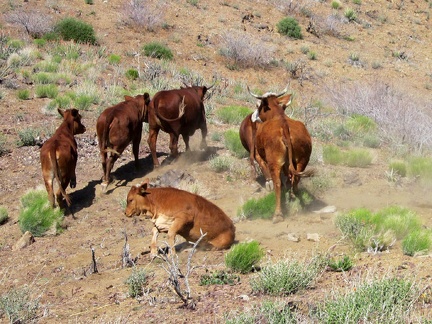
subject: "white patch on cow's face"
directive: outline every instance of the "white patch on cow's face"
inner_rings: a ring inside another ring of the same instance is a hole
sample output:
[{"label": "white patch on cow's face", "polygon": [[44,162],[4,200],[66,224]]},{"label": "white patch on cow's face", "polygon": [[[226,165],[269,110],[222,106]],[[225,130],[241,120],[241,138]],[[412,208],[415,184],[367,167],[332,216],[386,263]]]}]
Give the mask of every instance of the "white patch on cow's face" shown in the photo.
[{"label": "white patch on cow's face", "polygon": [[161,232],[166,233],[172,225],[174,221],[174,218],[166,215],[164,214],[158,214],[157,217],[153,217],[151,220],[154,224],[154,225],[160,233]]},{"label": "white patch on cow's face", "polygon": [[259,111],[257,108],[251,116],[252,123],[253,122],[259,122],[261,123],[262,121],[259,116]]}]

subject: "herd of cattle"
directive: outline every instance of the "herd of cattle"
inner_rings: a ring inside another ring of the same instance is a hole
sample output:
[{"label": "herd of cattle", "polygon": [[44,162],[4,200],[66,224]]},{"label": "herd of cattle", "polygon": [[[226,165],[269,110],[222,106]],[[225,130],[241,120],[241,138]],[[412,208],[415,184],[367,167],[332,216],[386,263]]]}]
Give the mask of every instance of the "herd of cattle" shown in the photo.
[{"label": "herd of cattle", "polygon": [[[102,191],[105,192],[111,180],[110,174],[114,163],[131,142],[136,167],[138,167],[138,155],[144,121],[149,124],[148,144],[151,152],[154,168],[159,166],[156,151],[157,136],[160,130],[168,133],[170,137],[169,147],[172,158],[178,157],[178,141],[181,134],[186,146],[186,151],[190,150],[189,139],[197,129],[201,130],[202,137],[201,148],[206,149],[207,126],[204,105],[204,98],[211,86],[186,86],[179,89],[160,91],[151,98],[148,93],[134,97],[126,96],[124,101],[104,110],[97,120],[96,129],[102,163]],[[291,102],[291,94],[286,94],[287,88],[279,94],[267,93],[261,96],[252,93],[248,88],[249,94],[260,100],[255,112],[247,116],[240,125],[239,133],[242,144],[250,154],[251,176],[256,179],[255,160],[259,166],[266,180],[266,187],[274,189],[276,196],[276,206],[273,218],[274,223],[282,220],[281,199],[281,170],[286,177],[291,196],[296,193],[300,178],[313,175],[313,170],[305,171],[312,151],[312,143],[311,138],[304,124],[286,116],[285,109]],[[235,237],[235,228],[230,218],[218,207],[201,196],[173,188],[150,188],[147,178],[143,183],[132,187],[128,193],[125,213],[128,217],[141,214],[148,215],[154,224],[151,251],[152,258],[157,254],[157,237],[160,232],[168,233],[168,242],[173,246],[177,233],[189,241],[196,241],[205,233],[203,241],[217,249],[227,249],[233,244]],[[55,207],[56,203],[61,208],[71,205],[71,201],[66,191],[68,184],[73,189],[76,185],[77,143],[73,135],[85,133],[86,129],[82,123],[79,111],[75,109],[58,110],[64,120],[51,138],[45,142],[40,151],[40,156],[43,178],[51,205]],[[54,195],[54,182],[58,183],[58,190]]]}]

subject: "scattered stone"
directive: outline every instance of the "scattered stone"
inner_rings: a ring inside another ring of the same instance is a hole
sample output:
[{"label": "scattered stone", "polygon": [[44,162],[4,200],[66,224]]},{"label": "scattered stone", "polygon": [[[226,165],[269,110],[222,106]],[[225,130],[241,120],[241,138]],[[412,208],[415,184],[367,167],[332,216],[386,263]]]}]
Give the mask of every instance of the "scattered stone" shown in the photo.
[{"label": "scattered stone", "polygon": [[238,298],[244,300],[245,301],[249,301],[250,297],[247,295],[243,294],[243,295],[238,296]]},{"label": "scattered stone", "polygon": [[334,206],[327,206],[319,210],[315,211],[312,211],[317,214],[328,213],[332,213],[336,212],[336,207]]},{"label": "scattered stone", "polygon": [[307,240],[309,241],[318,242],[320,241],[320,237],[319,234],[315,233],[307,233]]},{"label": "scattered stone", "polygon": [[26,231],[23,235],[15,244],[12,249],[12,250],[17,251],[15,250],[20,250],[27,247],[35,242],[34,236],[28,231]]},{"label": "scattered stone", "polygon": [[287,237],[289,241],[295,242],[299,242],[300,240],[300,239],[297,235],[293,233],[289,233]]}]

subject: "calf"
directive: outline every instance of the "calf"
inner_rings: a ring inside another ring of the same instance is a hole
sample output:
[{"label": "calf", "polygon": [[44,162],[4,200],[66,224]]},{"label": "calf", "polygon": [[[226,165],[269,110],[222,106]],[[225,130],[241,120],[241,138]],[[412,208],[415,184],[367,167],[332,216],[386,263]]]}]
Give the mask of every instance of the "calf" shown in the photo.
[{"label": "calf", "polygon": [[141,140],[143,123],[146,117],[147,111],[147,107],[150,101],[149,93],[142,95],[138,95],[134,97],[126,96],[124,101],[103,111],[97,120],[96,128],[99,144],[100,153],[102,161],[103,174],[102,181],[102,191],[105,192],[110,181],[110,174],[115,162],[119,157],[128,145],[132,142],[132,147],[135,163],[135,167],[139,168],[138,154],[139,156],[139,145]]},{"label": "calf", "polygon": [[78,156],[77,149],[77,144],[74,135],[83,133],[87,130],[81,122],[81,116],[77,109],[69,109],[64,111],[58,108],[58,111],[63,118],[63,121],[51,138],[46,141],[41,148],[40,153],[40,158],[43,178],[48,195],[49,200],[53,208],[55,207],[54,190],[54,179],[56,179],[59,188],[56,194],[57,203],[60,208],[64,208],[63,197],[69,207],[71,205],[71,201],[65,190],[70,183],[70,188],[75,188],[76,184],[76,177],[75,170]]},{"label": "calf", "polygon": [[127,205],[125,211],[125,215],[129,217],[136,215],[144,214],[149,216],[154,224],[153,231],[153,236],[151,242],[151,257],[157,256],[157,237],[160,232],[168,233],[168,243],[175,253],[174,245],[176,234],[180,235],[188,241],[196,241],[201,237],[201,232],[206,234],[202,241],[208,243],[216,249],[227,249],[233,244],[235,236],[235,228],[231,220],[219,207],[202,197],[198,195],[174,188],[169,187],[163,188],[149,188],[149,181],[147,178],[143,183],[132,187],[127,196]]}]

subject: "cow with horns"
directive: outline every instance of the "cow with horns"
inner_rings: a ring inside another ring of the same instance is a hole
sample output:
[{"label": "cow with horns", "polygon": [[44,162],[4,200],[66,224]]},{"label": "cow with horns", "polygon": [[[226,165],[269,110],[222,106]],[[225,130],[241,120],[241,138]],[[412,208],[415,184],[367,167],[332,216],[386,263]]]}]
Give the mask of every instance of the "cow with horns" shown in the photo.
[{"label": "cow with horns", "polygon": [[270,190],[273,186],[276,196],[276,206],[273,221],[278,222],[282,220],[281,201],[281,171],[283,171],[287,178],[287,185],[290,189],[290,194],[293,195],[297,192],[300,177],[305,177],[313,175],[313,170],[304,171],[309,161],[312,149],[312,143],[310,135],[305,126],[302,122],[294,120],[285,115],[285,109],[291,102],[291,94],[286,94],[287,88],[280,94],[271,93],[267,93],[261,96],[252,93],[248,87],[249,93],[254,97],[260,100],[257,110],[252,114],[248,115],[241,124],[240,129],[240,138],[245,149],[249,151],[250,155],[249,157],[252,170],[252,177],[256,176],[254,160],[256,160],[261,169],[266,181],[266,187]]}]

